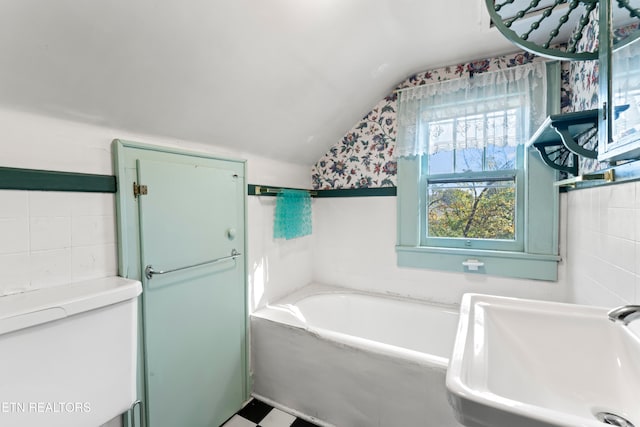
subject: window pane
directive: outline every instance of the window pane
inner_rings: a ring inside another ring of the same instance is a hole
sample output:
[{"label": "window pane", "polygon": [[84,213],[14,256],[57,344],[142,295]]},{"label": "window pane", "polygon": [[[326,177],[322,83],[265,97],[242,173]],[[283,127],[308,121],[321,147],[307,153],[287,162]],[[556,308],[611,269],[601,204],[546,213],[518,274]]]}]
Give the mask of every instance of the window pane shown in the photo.
[{"label": "window pane", "polygon": [[518,136],[517,132],[518,126],[517,119],[518,109],[510,109],[508,110],[494,112],[487,114],[486,140],[487,144],[499,146],[512,145],[516,145]]},{"label": "window pane", "polygon": [[491,113],[487,115],[487,129],[485,170],[499,170],[512,169],[516,168],[516,142],[518,137],[517,132],[517,119],[518,109],[511,109],[504,111]]},{"label": "window pane", "polygon": [[443,182],[435,180],[428,181],[428,198],[429,202],[427,224],[429,237],[440,237],[459,238],[515,240],[515,214],[516,188],[515,177],[478,181],[473,180],[450,182]]},{"label": "window pane", "polygon": [[504,110],[471,115],[429,123],[429,129],[428,133],[429,143],[428,175],[504,170],[512,170],[517,168],[517,147],[521,140],[518,129],[521,127],[518,123],[521,112],[518,108]]},{"label": "window pane", "polygon": [[440,151],[429,155],[428,162],[429,170],[429,174],[436,174],[453,173],[453,151],[449,150],[450,151]]},{"label": "window pane", "polygon": [[446,173],[452,173],[453,169],[454,141],[453,136],[454,120],[442,120],[444,121],[434,122],[429,124],[429,130],[428,134],[429,142],[429,156],[428,160],[429,174]]},{"label": "window pane", "polygon": [[483,158],[484,154],[482,149],[478,148],[464,148],[456,151],[455,173],[468,172],[478,172],[483,170]]},{"label": "window pane", "polygon": [[484,131],[484,115],[473,115],[460,118],[456,120],[456,143],[455,170],[456,174],[462,172],[483,171],[483,160],[484,155],[483,148],[485,144]]},{"label": "window pane", "polygon": [[517,166],[516,161],[517,147],[513,146],[504,146],[488,145],[486,149],[486,161],[485,170],[489,171],[502,170],[509,170],[516,169]]}]

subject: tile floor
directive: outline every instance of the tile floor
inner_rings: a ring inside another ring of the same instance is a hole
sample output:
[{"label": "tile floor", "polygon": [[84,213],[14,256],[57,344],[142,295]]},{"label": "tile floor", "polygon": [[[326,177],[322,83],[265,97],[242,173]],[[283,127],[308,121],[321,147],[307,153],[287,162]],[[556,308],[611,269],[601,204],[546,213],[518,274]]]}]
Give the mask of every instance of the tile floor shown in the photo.
[{"label": "tile floor", "polygon": [[282,411],[256,399],[252,399],[235,415],[226,422],[222,427],[317,427],[316,425],[305,420],[301,419]]}]

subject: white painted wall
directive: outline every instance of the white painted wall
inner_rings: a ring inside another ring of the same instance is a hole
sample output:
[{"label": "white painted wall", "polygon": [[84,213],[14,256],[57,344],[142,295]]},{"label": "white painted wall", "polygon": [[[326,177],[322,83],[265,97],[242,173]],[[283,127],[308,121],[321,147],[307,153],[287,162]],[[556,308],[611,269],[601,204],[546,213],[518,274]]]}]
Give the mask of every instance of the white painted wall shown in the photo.
[{"label": "white painted wall", "polygon": [[571,302],[582,304],[610,307],[627,304],[640,304],[640,182],[629,183],[572,191],[568,193],[568,208],[570,213],[567,230],[567,256],[569,283],[569,298]]},{"label": "white painted wall", "polygon": [[[312,282],[312,268],[313,236],[307,236],[290,240],[274,239],[273,235],[274,213],[276,201],[275,197],[249,197],[248,253],[249,305],[250,311],[274,301],[298,288]],[[312,209],[315,209],[316,201],[312,201]]]},{"label": "white painted wall", "polygon": [[[59,285],[73,281],[117,274],[115,218],[115,196],[108,194],[0,190],[0,295]],[[140,135],[106,127],[94,126],[15,111],[0,109],[0,126],[3,130],[3,141],[0,145],[0,166],[104,174],[113,174],[111,148],[112,139],[119,138],[204,152],[226,157],[247,159],[248,183],[310,188],[309,167],[271,160],[244,153],[197,143],[178,141],[146,135]],[[251,298],[251,307],[306,285],[311,279],[311,237],[288,242],[273,239],[273,218],[274,198],[250,197],[248,201],[248,260],[250,289],[256,289]],[[121,423],[116,418],[109,426],[116,427]]]},{"label": "white painted wall", "polygon": [[[392,293],[447,304],[458,304],[463,293],[472,292],[548,300],[565,301],[567,292],[566,263],[560,262],[558,282],[525,280],[397,267],[395,250],[396,238],[396,197],[362,197],[358,198],[327,198],[317,199],[314,208],[314,267],[313,277],[317,282],[382,293]],[[564,258],[563,240],[561,235],[561,254]],[[565,205],[563,198],[561,203],[563,210]]]},{"label": "white painted wall", "polygon": [[[114,196],[107,194],[48,192],[34,192],[5,190],[0,192],[0,278],[0,295],[28,290],[96,277],[103,277],[117,273]],[[0,166],[22,168],[56,170],[113,175],[111,148],[113,138],[119,138],[210,153],[215,155],[247,159],[248,183],[310,188],[309,167],[257,157],[249,154],[192,142],[177,141],[146,135],[138,135],[115,129],[89,125],[10,110],[0,110],[0,126],[5,136],[0,147]],[[269,300],[271,294],[282,295],[308,283],[311,276],[309,238],[291,242],[275,241],[272,236],[273,198],[249,197],[248,237],[249,243],[248,262],[251,280],[259,280],[256,289],[263,289],[251,299],[257,303]]]}]

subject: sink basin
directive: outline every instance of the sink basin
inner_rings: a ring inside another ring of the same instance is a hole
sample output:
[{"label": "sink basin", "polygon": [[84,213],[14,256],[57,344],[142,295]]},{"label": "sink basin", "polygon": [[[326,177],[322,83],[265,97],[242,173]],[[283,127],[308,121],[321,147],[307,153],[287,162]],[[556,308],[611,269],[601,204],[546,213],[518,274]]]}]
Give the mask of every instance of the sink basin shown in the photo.
[{"label": "sink basin", "polygon": [[[611,425],[640,427],[640,340],[635,323],[640,324],[640,319],[628,326],[608,320],[607,309],[594,307],[474,294],[465,294],[462,299],[459,324],[455,343],[446,378],[449,400],[460,422],[469,427],[514,427],[572,426],[595,427]],[[607,422],[601,421],[603,414],[612,414]]]}]

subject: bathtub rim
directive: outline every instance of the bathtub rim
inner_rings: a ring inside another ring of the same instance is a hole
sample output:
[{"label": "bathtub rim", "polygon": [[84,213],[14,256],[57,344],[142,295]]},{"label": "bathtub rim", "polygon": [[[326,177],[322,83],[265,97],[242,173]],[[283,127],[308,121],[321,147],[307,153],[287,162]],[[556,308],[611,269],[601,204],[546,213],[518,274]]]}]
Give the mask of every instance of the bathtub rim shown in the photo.
[{"label": "bathtub rim", "polygon": [[[336,286],[311,283],[281,298],[273,303],[269,303],[250,314],[251,319],[258,319],[298,330],[304,331],[330,343],[336,343],[360,351],[366,350],[386,358],[401,359],[426,367],[447,369],[451,355],[447,357],[426,353],[351,335],[323,328],[310,326],[284,311],[281,307],[288,304],[295,306],[297,302],[308,297],[323,295],[342,295],[347,294],[394,300],[406,303],[424,305],[429,307],[459,314],[459,307],[455,305],[440,304],[418,299],[410,298],[393,294],[382,294]],[[457,327],[458,319],[454,322]]]},{"label": "bathtub rim", "polygon": [[310,296],[330,294],[350,294],[366,296],[378,298],[389,299],[410,303],[416,303],[421,305],[425,305],[459,313],[460,309],[460,303],[448,304],[430,300],[392,292],[388,292],[384,293],[353,288],[349,288],[335,285],[329,285],[316,282],[312,282],[306,285],[280,297],[275,301],[271,303],[266,303],[265,305],[256,307],[252,314],[266,308],[285,303],[295,303],[305,298]]}]

